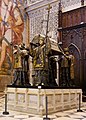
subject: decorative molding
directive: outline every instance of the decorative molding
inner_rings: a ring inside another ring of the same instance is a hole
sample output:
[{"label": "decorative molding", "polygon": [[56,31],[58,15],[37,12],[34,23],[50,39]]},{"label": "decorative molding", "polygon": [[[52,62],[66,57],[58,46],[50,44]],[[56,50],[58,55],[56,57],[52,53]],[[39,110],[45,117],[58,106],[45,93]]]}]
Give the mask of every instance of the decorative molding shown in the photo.
[{"label": "decorative molding", "polygon": [[64,12],[68,11],[81,7],[81,0],[61,0],[62,6],[62,11]]},{"label": "decorative molding", "polygon": [[37,2],[32,3],[32,5],[29,1],[26,5],[26,11],[28,11],[29,12],[42,7],[47,5],[50,4],[57,2],[59,2],[59,0],[37,0],[39,1],[35,0]]},{"label": "decorative molding", "polygon": [[[48,11],[46,9],[49,2],[52,8],[50,12],[49,23],[49,36],[50,36],[55,39],[57,40],[57,35],[58,21],[58,2],[56,0],[52,2],[52,0],[50,0],[47,2],[46,3],[47,4],[42,4],[43,2],[41,2],[40,4],[40,8],[39,5],[35,7],[34,7],[33,11],[32,8],[29,8],[26,10],[28,13],[30,21],[30,42],[36,34],[45,34],[46,28],[46,23]],[[44,0],[44,2],[44,3],[46,2]]]}]

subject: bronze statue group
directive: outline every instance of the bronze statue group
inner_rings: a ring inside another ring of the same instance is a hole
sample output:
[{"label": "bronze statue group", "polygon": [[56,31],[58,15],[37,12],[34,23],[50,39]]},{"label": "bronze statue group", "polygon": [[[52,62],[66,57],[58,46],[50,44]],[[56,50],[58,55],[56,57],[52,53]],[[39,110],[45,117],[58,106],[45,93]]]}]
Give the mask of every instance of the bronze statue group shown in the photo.
[{"label": "bronze statue group", "polygon": [[[60,83],[59,87],[60,86],[65,87],[71,87],[75,86],[74,82],[75,76],[74,70],[75,64],[75,58],[71,53],[70,55],[68,47],[66,48],[64,48],[64,54],[63,51],[61,55],[59,55],[59,60],[57,61],[55,60],[53,55],[51,51],[50,50],[49,44],[48,43],[46,55],[45,53],[44,55],[45,51],[45,46],[44,39],[46,39],[42,36],[38,35],[39,36],[36,36],[30,44],[29,48],[26,48],[24,44],[21,46],[15,46],[14,53],[14,70],[15,68],[14,76],[13,85],[29,85],[30,87],[30,84],[27,77],[28,75],[28,69],[29,71],[28,64],[29,64],[28,61],[29,56],[33,57],[32,58],[32,62],[34,70],[34,74],[32,76],[33,82],[33,86],[50,86],[50,87],[54,86],[58,86],[58,85],[55,80],[57,72],[56,62],[60,63],[59,64]],[[34,41],[35,38],[35,43]],[[39,43],[36,42],[38,41]]]}]

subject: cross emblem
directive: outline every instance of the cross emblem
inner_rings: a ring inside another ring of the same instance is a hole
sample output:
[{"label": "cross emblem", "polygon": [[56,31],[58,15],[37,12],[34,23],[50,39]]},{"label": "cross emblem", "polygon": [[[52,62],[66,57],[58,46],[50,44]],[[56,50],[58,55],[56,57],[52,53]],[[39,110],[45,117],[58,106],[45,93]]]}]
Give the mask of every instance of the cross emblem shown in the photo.
[{"label": "cross emblem", "polygon": [[45,9],[49,11],[51,10],[49,9],[53,8],[49,5],[51,4],[48,4],[48,8]]}]

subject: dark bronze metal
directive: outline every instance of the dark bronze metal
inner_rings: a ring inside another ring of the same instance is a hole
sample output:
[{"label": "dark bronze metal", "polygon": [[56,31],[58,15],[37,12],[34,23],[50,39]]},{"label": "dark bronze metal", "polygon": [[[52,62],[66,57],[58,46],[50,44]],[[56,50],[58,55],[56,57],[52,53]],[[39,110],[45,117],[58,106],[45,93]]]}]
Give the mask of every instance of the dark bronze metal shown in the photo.
[{"label": "dark bronze metal", "polygon": [[7,110],[7,94],[5,94],[5,111],[3,113],[4,115],[8,115],[9,113]]}]

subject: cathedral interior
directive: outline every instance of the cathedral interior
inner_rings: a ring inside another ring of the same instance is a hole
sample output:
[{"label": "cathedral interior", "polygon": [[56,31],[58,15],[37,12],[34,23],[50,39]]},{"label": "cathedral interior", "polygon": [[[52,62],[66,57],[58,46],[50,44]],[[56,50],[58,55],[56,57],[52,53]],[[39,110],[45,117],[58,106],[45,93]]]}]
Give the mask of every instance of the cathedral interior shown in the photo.
[{"label": "cathedral interior", "polygon": [[[2,23],[6,25],[7,24],[6,28],[11,24],[10,22],[6,23],[0,18],[0,64],[2,63],[0,70],[0,113],[4,112],[0,116],[2,120],[4,120],[3,118],[11,120],[37,120],[35,119],[44,120],[61,120],[65,119],[72,120],[85,120],[86,118],[86,105],[85,107],[86,101],[86,77],[85,73],[86,67],[86,40],[85,42],[86,36],[86,1],[84,0],[44,0],[10,0],[13,4],[12,4],[11,11],[15,9],[12,8],[14,3],[17,5],[18,9],[21,14],[23,23],[22,26],[17,26],[20,28],[12,28],[11,38],[11,42],[9,42],[10,37],[8,37],[8,43],[5,35],[2,38]],[[7,43],[7,49],[5,53],[6,54],[4,60],[2,58],[3,55],[2,50],[3,38]],[[2,15],[1,7],[4,0],[0,0],[0,16]],[[9,11],[9,15],[12,17],[12,12]],[[19,43],[21,38],[22,40],[21,44]],[[11,111],[9,115],[8,110]],[[13,15],[18,16],[14,13]],[[6,18],[6,13],[4,18]],[[49,117],[47,116],[49,112]],[[8,115],[7,117],[3,115]],[[15,18],[11,19],[14,20]]]}]

